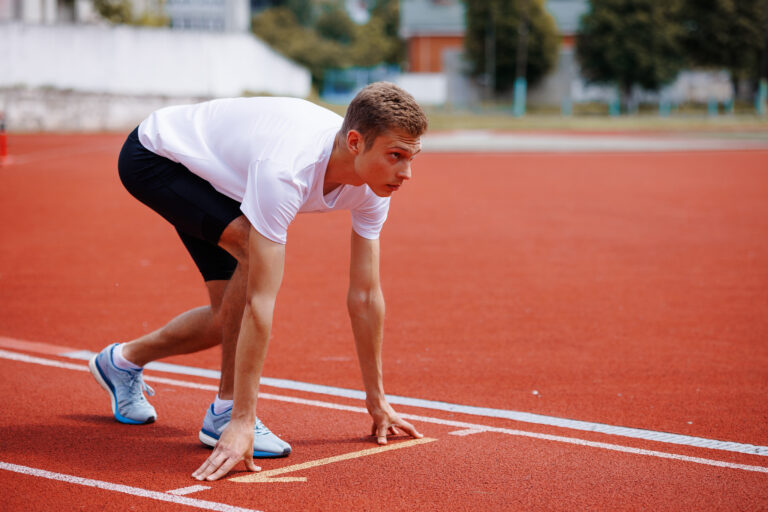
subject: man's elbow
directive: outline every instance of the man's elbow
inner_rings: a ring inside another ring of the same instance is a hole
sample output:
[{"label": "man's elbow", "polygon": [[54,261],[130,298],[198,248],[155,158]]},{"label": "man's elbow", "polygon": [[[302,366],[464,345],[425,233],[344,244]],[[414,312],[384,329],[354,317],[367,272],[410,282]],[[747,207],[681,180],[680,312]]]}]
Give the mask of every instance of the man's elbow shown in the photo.
[{"label": "man's elbow", "polygon": [[244,315],[251,323],[251,324],[257,332],[261,331],[265,331],[269,332],[271,328],[273,315],[274,311],[275,301],[262,296],[250,296],[246,301]]},{"label": "man's elbow", "polygon": [[373,313],[383,315],[385,306],[383,295],[379,287],[372,289],[350,289],[347,298],[347,306],[350,315],[354,317],[367,317]]}]

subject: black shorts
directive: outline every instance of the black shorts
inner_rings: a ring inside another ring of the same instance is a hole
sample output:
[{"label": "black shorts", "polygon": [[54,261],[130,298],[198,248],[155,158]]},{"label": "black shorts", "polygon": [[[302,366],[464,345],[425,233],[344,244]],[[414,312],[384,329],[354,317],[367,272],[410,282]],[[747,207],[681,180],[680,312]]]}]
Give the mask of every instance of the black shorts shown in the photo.
[{"label": "black shorts", "polygon": [[237,264],[236,259],[217,245],[222,232],[232,221],[241,215],[240,203],[216,191],[212,185],[180,164],[147,150],[139,141],[137,128],[128,137],[119,155],[118,168],[122,183],[131,194],[170,222],[175,228],[202,275],[205,281],[230,279]]}]

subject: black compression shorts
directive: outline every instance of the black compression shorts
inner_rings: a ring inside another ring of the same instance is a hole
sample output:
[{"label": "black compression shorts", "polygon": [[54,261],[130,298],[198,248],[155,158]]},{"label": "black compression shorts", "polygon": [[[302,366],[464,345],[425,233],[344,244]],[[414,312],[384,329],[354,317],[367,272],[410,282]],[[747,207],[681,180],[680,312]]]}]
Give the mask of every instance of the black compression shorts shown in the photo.
[{"label": "black compression shorts", "polygon": [[132,195],[166,219],[174,226],[202,275],[205,281],[230,279],[238,261],[217,244],[222,232],[233,220],[241,215],[240,203],[218,192],[208,182],[196,175],[180,164],[147,150],[139,141],[137,128],[128,137],[119,155],[118,168],[121,180],[125,187]]}]

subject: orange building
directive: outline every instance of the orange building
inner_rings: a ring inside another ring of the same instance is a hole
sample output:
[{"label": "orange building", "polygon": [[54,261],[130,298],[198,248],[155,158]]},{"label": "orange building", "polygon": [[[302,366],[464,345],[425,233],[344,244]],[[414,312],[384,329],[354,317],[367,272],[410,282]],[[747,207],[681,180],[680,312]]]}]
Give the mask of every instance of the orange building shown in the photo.
[{"label": "orange building", "polygon": [[443,53],[447,50],[462,50],[463,46],[465,27],[465,8],[463,2],[459,0],[402,0],[400,5],[401,35],[406,41],[408,56],[408,72],[415,73],[438,73],[443,71]]},{"label": "orange building", "polygon": [[[400,9],[401,36],[406,40],[408,52],[408,71],[415,73],[423,72],[434,73],[443,71],[442,58],[444,50],[462,50],[465,30],[465,5],[461,0],[401,0]],[[584,0],[547,0],[545,4],[547,9],[554,18],[561,36],[562,48],[570,51],[574,46],[580,16],[588,9],[588,2]]]},{"label": "orange building", "polygon": [[423,72],[434,73],[443,71],[442,58],[444,50],[460,50],[463,46],[463,36],[441,35],[443,36],[415,36],[408,39],[408,70],[411,72]]}]

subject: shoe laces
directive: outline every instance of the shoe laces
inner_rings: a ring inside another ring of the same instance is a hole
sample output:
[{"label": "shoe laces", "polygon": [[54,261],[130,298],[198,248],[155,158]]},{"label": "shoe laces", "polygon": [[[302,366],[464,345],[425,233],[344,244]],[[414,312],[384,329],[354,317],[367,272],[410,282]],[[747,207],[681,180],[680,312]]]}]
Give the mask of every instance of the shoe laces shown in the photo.
[{"label": "shoe laces", "polygon": [[151,387],[143,381],[142,373],[140,370],[135,372],[131,372],[129,383],[129,391],[132,397],[142,401],[145,400],[143,392],[146,392],[148,396],[153,396],[155,393]]},{"label": "shoe laces", "polygon": [[254,434],[257,435],[264,435],[271,434],[271,432],[261,421],[257,416],[255,420],[254,430]]}]

